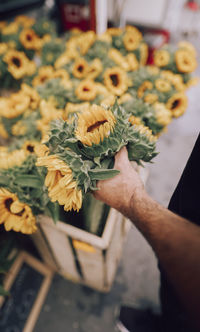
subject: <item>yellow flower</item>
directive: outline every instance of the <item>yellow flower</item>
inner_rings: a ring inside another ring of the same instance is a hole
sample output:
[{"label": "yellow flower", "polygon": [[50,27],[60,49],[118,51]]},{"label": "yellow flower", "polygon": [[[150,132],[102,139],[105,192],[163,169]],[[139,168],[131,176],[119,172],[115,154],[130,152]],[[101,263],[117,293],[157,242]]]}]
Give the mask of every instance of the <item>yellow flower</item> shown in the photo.
[{"label": "yellow flower", "polygon": [[136,49],[139,45],[140,42],[142,38],[141,34],[138,30],[138,32],[127,31],[127,33],[126,31],[123,37],[123,42],[125,47],[127,51],[132,51]]},{"label": "yellow flower", "polygon": [[174,117],[178,117],[182,115],[186,110],[188,102],[187,97],[184,93],[180,92],[179,92],[175,94],[170,98],[169,99],[166,104],[166,107],[172,112],[172,116]]},{"label": "yellow flower", "polygon": [[18,15],[20,16],[16,16],[14,20],[14,21],[20,25],[21,25],[26,28],[30,27],[31,26],[35,23],[35,19],[24,15]]},{"label": "yellow flower", "polygon": [[53,103],[52,104],[51,100],[47,101],[43,100],[40,103],[40,113],[42,117],[41,119],[37,120],[37,129],[41,131],[44,138],[49,129],[49,125],[51,121],[57,119],[61,118],[65,120],[66,116],[65,118],[64,111],[61,109],[57,109]]},{"label": "yellow flower", "polygon": [[148,45],[146,43],[142,43],[139,45],[140,55],[140,65],[145,66],[147,62],[149,53],[148,50]]},{"label": "yellow flower", "polygon": [[16,33],[18,32],[19,26],[17,22],[12,22],[3,27],[1,31],[3,35],[17,34]]},{"label": "yellow flower", "polygon": [[39,37],[35,32],[34,30],[30,29],[24,29],[20,34],[19,38],[21,42],[25,49],[38,50],[41,48],[41,41]]},{"label": "yellow flower", "polygon": [[[153,65],[149,66],[146,66],[146,68],[149,74],[154,75],[158,75],[160,73],[160,69],[157,67]],[[162,72],[164,72],[163,70]]]},{"label": "yellow flower", "polygon": [[82,112],[87,111],[89,109],[90,105],[90,103],[88,102],[86,102],[75,104],[68,102],[65,107],[65,113],[68,118],[69,113]]},{"label": "yellow flower", "polygon": [[142,98],[144,94],[145,91],[147,90],[151,90],[153,89],[153,85],[152,82],[148,81],[144,81],[138,89],[137,94],[139,98]]},{"label": "yellow flower", "polygon": [[169,81],[168,81],[164,79],[160,78],[156,80],[155,81],[155,86],[157,90],[163,92],[167,92],[171,89],[171,85],[170,85]]},{"label": "yellow flower", "polygon": [[49,196],[52,202],[58,201],[59,205],[64,205],[64,208],[67,212],[73,209],[78,212],[82,205],[82,191],[78,187],[76,182],[73,178],[72,170],[68,166],[65,162],[61,160],[55,155],[49,155],[47,156],[39,157],[36,164],[38,166],[43,166],[47,167],[48,171],[45,180],[45,184],[47,187]]},{"label": "yellow flower", "polygon": [[94,100],[97,94],[96,86],[94,82],[95,81],[89,80],[83,80],[77,87],[75,91],[75,93],[78,99],[88,101]]},{"label": "yellow flower", "polygon": [[26,56],[23,52],[20,52],[16,50],[9,50],[5,55],[3,59],[8,65],[8,70],[15,79],[20,79],[26,75],[27,73],[28,58]]},{"label": "yellow flower", "polygon": [[9,136],[2,122],[1,121],[0,119],[0,136],[5,139],[8,139],[9,137]]},{"label": "yellow flower", "polygon": [[157,95],[152,93],[149,93],[145,95],[144,100],[146,103],[153,104],[158,100],[158,96]]},{"label": "yellow flower", "polygon": [[175,52],[175,58],[177,69],[181,72],[185,73],[189,73],[193,72],[196,68],[197,66],[197,62],[195,58],[191,53],[184,49],[180,49]]},{"label": "yellow flower", "polygon": [[8,49],[8,45],[5,43],[0,43],[0,55],[4,54],[7,50]]},{"label": "yellow flower", "polygon": [[154,53],[154,64],[159,67],[163,67],[169,64],[170,60],[170,55],[168,51],[166,50],[156,50]]},{"label": "yellow flower", "polygon": [[129,63],[128,63],[126,58],[121,54],[121,52],[114,48],[111,48],[108,53],[108,57],[112,60],[118,65],[124,69],[124,70],[128,71],[129,69]]},{"label": "yellow flower", "polygon": [[195,47],[189,42],[187,41],[181,41],[178,43],[178,47],[186,50],[190,53],[191,53],[193,57],[197,57],[195,56],[197,55]]},{"label": "yellow flower", "polygon": [[78,124],[75,133],[76,137],[84,144],[90,146],[93,144],[97,144],[101,143],[99,142],[104,140],[104,138],[108,137],[113,130],[114,127],[116,122],[115,118],[112,112],[103,108],[103,107],[96,105],[92,105],[89,110],[78,114]]},{"label": "yellow flower", "polygon": [[30,97],[26,95],[21,91],[14,93],[9,97],[7,98],[3,97],[0,97],[0,115],[9,119],[14,118],[20,115],[25,112],[28,108],[30,104]]},{"label": "yellow flower", "polygon": [[135,26],[127,25],[126,24],[125,30],[129,32],[133,32],[132,33],[139,36],[140,40],[142,39],[142,34]]},{"label": "yellow flower", "polygon": [[89,70],[89,66],[87,62],[82,58],[77,58],[73,66],[72,73],[75,77],[80,79],[84,78],[87,74]]},{"label": "yellow flower", "polygon": [[122,104],[126,102],[131,100],[132,98],[132,96],[128,93],[127,93],[123,95],[118,99],[118,104]]},{"label": "yellow flower", "polygon": [[55,62],[54,66],[55,66],[56,69],[60,68],[64,66],[71,61],[70,60],[70,59],[68,55],[68,52],[65,52],[59,56]]},{"label": "yellow flower", "polygon": [[133,125],[134,125],[136,129],[141,133],[139,134],[144,134],[148,139],[151,142],[155,142],[157,140],[156,136],[152,135],[152,130],[151,130],[146,126],[144,126],[141,122],[141,121],[138,117],[132,116],[129,118],[129,122]]},{"label": "yellow flower", "polygon": [[31,234],[37,230],[35,217],[34,216],[31,209],[27,204],[20,202],[16,194],[10,192],[6,189],[4,188],[0,188],[0,224],[4,224],[4,226],[7,232],[8,231],[13,230],[17,232],[21,232],[25,234]]},{"label": "yellow flower", "polygon": [[121,28],[113,27],[112,28],[108,28],[106,31],[106,33],[110,35],[111,36],[118,36],[122,34],[122,29]]},{"label": "yellow flower", "polygon": [[13,126],[11,132],[12,130],[12,135],[17,136],[22,136],[26,134],[27,130],[27,128],[22,121],[20,121],[16,122]]},{"label": "yellow flower", "polygon": [[97,58],[95,58],[90,65],[89,68],[87,75],[87,78],[90,79],[94,79],[99,76],[99,75],[102,71],[103,70],[103,66],[101,60]]},{"label": "yellow flower", "polygon": [[54,71],[53,76],[53,78],[61,78],[61,82],[64,84],[69,81],[69,76],[68,72],[64,69],[56,69],[58,70]]},{"label": "yellow flower", "polygon": [[136,54],[130,53],[126,56],[126,57],[129,67],[129,71],[134,71],[138,69],[139,67],[139,63],[135,55]]},{"label": "yellow flower", "polygon": [[0,168],[4,169],[8,169],[15,166],[19,166],[24,162],[26,158],[26,154],[24,150],[22,149],[18,149],[20,150],[15,150],[11,152],[5,151],[0,151]]},{"label": "yellow flower", "polygon": [[167,79],[167,80],[173,84],[176,89],[176,90],[180,91],[184,91],[186,88],[185,84],[184,84],[182,76],[178,74],[174,74],[173,72],[169,71],[162,71],[161,74],[161,76]]},{"label": "yellow flower", "polygon": [[24,94],[30,98],[30,102],[29,106],[32,110],[36,110],[34,109],[38,108],[40,101],[40,97],[37,91],[33,88],[28,85],[23,83],[21,86],[21,90]]},{"label": "yellow flower", "polygon": [[32,82],[33,86],[37,86],[42,84],[49,79],[53,78],[54,72],[54,70],[52,66],[42,66],[44,67],[40,67],[38,71],[38,75],[34,77],[34,78]]},{"label": "yellow flower", "polygon": [[103,33],[99,35],[96,36],[97,40],[103,41],[108,43],[111,44],[112,42],[112,37],[108,32],[104,32],[106,33]]},{"label": "yellow flower", "polygon": [[80,35],[80,37],[78,37],[78,45],[80,49],[81,54],[84,55],[86,54],[89,49],[93,44],[95,42],[96,36],[94,31],[88,31]]},{"label": "yellow flower", "polygon": [[117,67],[113,67],[105,70],[104,75],[104,83],[108,90],[113,94],[119,96],[121,95],[127,90],[128,86],[128,80],[126,74],[126,72],[121,68]]},{"label": "yellow flower", "polygon": [[172,115],[170,110],[166,108],[166,106],[162,103],[157,102],[157,103],[154,104],[154,108],[156,113],[156,116],[158,123],[164,126],[167,126],[172,120]]}]

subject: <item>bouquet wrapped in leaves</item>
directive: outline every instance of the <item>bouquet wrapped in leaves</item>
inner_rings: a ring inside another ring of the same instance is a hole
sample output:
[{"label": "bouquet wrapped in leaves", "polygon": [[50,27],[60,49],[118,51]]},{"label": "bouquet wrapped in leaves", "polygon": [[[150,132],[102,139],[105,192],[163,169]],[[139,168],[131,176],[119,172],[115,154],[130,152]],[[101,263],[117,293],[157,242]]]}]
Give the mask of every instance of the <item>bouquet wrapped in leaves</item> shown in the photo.
[{"label": "bouquet wrapped in leaves", "polygon": [[118,171],[113,169],[114,156],[123,146],[127,146],[129,159],[135,161],[139,164],[150,161],[156,155],[155,148],[155,138],[149,129],[141,124],[133,126],[129,120],[129,116],[122,107],[115,103],[111,109],[106,109],[101,106],[93,105],[89,107],[86,111],[80,112],[68,121],[60,120],[56,120],[52,125],[48,140],[37,150],[39,156],[36,165],[47,167],[47,174],[45,180],[49,196],[52,202],[57,202],[64,207],[66,211],[74,210],[79,211],[82,205],[83,198],[86,193],[97,189],[96,184],[98,180],[110,178],[118,174]]}]

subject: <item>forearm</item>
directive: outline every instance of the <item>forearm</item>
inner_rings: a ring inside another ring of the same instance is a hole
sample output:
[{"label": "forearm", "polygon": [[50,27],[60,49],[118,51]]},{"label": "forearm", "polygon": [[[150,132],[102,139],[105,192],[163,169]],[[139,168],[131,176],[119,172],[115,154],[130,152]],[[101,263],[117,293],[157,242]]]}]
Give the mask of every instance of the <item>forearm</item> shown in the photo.
[{"label": "forearm", "polygon": [[144,190],[139,189],[134,191],[129,203],[129,207],[126,211],[126,215],[131,219],[136,226],[142,233],[151,245],[160,261],[162,266],[166,272],[170,281],[173,285],[178,295],[188,312],[197,323],[200,329],[200,228],[192,223],[176,215],[158,204],[147,195]]}]

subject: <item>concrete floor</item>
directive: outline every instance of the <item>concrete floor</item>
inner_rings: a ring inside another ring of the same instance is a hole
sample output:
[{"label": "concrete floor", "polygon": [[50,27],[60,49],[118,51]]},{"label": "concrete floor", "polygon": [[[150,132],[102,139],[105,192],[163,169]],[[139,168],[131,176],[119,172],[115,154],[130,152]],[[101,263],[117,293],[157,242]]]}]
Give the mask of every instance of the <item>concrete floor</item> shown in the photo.
[{"label": "concrete floor", "polygon": [[[44,305],[34,330],[34,332],[110,332],[115,331],[115,314],[117,309],[122,302],[128,303],[140,307],[150,307],[159,312],[159,275],[156,258],[152,250],[140,233],[133,226],[129,233],[124,247],[123,256],[120,263],[112,289],[108,294],[102,294],[79,285],[70,282],[57,275],[55,276]],[[152,165],[148,166],[150,173],[147,185],[147,190],[153,198],[163,205],[167,205],[184,167],[198,134],[200,126],[200,93],[199,85],[188,90],[189,106],[187,111],[183,117],[176,120],[171,124],[168,130],[159,140],[157,147],[159,154]]]}]

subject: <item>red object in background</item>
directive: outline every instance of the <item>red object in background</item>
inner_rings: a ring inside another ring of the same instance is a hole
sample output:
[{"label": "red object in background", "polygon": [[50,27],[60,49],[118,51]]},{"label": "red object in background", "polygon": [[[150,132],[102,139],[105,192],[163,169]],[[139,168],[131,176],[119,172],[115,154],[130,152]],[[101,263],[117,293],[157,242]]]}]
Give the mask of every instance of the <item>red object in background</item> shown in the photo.
[{"label": "red object in background", "polygon": [[170,36],[170,35],[169,31],[161,29],[157,30],[158,29],[147,29],[144,33],[145,39],[149,47],[149,53],[148,57],[147,64],[152,65],[154,64],[153,59],[153,52],[161,47],[165,44],[169,42]]},{"label": "red object in background", "polygon": [[186,7],[191,10],[193,11],[197,11],[199,8],[199,6],[197,2],[193,1],[189,1],[185,4],[185,8]]},{"label": "red object in background", "polygon": [[95,4],[95,0],[85,1],[84,0],[80,1],[72,1],[63,0],[59,1],[59,7],[63,28],[65,30],[69,30],[75,28],[77,28],[83,31],[91,30],[95,31],[96,29],[96,23]]}]

